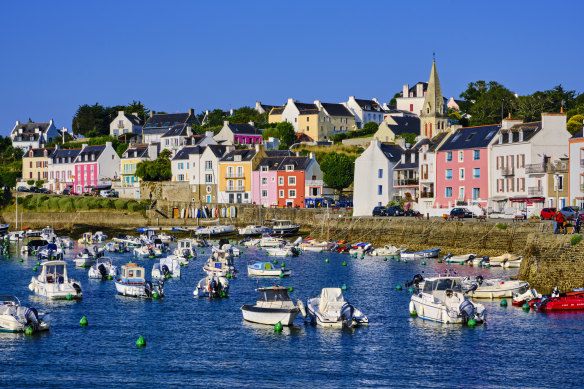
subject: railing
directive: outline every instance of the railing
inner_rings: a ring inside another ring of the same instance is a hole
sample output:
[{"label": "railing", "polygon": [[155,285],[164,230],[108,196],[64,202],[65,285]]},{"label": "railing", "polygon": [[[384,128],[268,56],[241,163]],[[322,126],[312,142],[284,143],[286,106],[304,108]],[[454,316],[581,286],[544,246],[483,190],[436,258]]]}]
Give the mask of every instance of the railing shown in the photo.
[{"label": "railing", "polygon": [[225,176],[225,178],[245,178],[245,177],[244,173],[226,173]]},{"label": "railing", "polygon": [[421,198],[432,198],[434,197],[434,193],[432,192],[422,192],[420,195]]},{"label": "railing", "polygon": [[245,191],[245,188],[242,186],[236,186],[238,187],[232,186],[228,186],[223,190],[226,192],[241,192]]},{"label": "railing", "polygon": [[[526,173],[531,174],[544,173],[549,172],[547,173],[567,172],[569,169],[568,163],[559,161],[555,163],[539,164],[530,164],[526,165]],[[584,166],[584,160],[580,160],[580,166]]]},{"label": "railing", "polygon": [[539,187],[528,187],[528,195],[533,196],[542,196],[543,194],[543,188]]},{"label": "railing", "polygon": [[527,175],[528,174],[541,173],[545,173],[547,170],[548,165],[546,165],[539,163],[541,164],[527,164],[525,167]]},{"label": "railing", "polygon": [[514,168],[509,166],[505,167],[503,167],[499,169],[501,175],[505,176],[509,176],[514,175]]},{"label": "railing", "polygon": [[307,180],[306,183],[307,186],[324,186],[324,184],[323,180]]},{"label": "railing", "polygon": [[420,184],[418,179],[398,179],[394,181],[393,187],[400,186],[411,186]]}]

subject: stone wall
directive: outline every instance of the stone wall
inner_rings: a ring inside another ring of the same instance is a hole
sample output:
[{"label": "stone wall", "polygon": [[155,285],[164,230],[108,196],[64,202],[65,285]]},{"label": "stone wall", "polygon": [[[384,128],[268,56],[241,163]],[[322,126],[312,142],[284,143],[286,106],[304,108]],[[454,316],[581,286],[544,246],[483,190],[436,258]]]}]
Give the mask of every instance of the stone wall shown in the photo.
[{"label": "stone wall", "polygon": [[150,199],[150,194],[152,194],[152,200],[163,200],[170,201],[168,200],[183,202],[190,202],[194,197],[191,186],[188,182],[148,182],[142,181],[140,187],[140,199]]}]

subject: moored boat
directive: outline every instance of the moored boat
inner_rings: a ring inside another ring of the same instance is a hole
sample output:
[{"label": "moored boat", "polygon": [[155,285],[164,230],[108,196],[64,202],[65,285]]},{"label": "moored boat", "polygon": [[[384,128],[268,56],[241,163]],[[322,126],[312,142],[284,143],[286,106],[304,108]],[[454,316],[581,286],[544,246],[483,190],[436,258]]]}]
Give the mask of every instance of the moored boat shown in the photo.
[{"label": "moored boat", "polygon": [[305,317],[305,312],[303,304],[299,299],[297,305],[292,302],[288,294],[288,289],[280,286],[272,286],[274,287],[257,288],[258,295],[257,300],[255,305],[243,305],[241,309],[244,320],[255,323],[269,325],[273,325],[280,323],[284,326],[290,326],[301,311]]},{"label": "moored boat", "polygon": [[[463,278],[463,289],[467,289],[469,291],[465,295],[475,298],[493,299],[496,298],[511,298],[515,294],[523,294],[529,290],[529,283],[524,281],[516,280],[490,279],[485,279],[480,275],[473,278]],[[472,288],[473,283],[477,285],[477,288]]]},{"label": "moored boat", "polygon": [[489,262],[490,266],[495,267],[517,268],[521,266],[520,265],[522,260],[522,256],[515,255],[510,253],[506,253],[496,257],[490,257]]},{"label": "moored boat", "polygon": [[273,220],[272,233],[273,235],[282,236],[289,236],[295,234],[299,231],[300,226],[292,224],[291,220]]},{"label": "moored boat", "polygon": [[240,235],[249,236],[260,235],[266,233],[270,233],[270,228],[264,226],[258,225],[249,225],[245,227],[243,227],[238,229],[238,234]]},{"label": "moored boat", "polygon": [[247,266],[248,272],[248,276],[257,277],[277,277],[282,276],[282,277],[291,275],[291,270],[280,267],[270,262],[256,262]]},{"label": "moored boat", "polygon": [[94,279],[108,280],[116,279],[119,275],[119,267],[112,264],[112,259],[105,257],[97,259],[95,263],[91,266],[88,272],[88,279]]},{"label": "moored boat", "polygon": [[215,298],[228,297],[229,289],[229,284],[228,280],[224,277],[219,276],[215,274],[212,274],[207,276],[200,280],[192,294],[196,297],[204,297]]},{"label": "moored boat", "polygon": [[368,254],[372,256],[383,256],[392,259],[399,257],[402,252],[405,251],[405,248],[399,248],[393,245],[384,245],[386,246],[380,248],[376,248],[369,252]]},{"label": "moored boat", "polygon": [[25,332],[29,327],[33,332],[40,331],[44,331],[49,330],[51,321],[51,315],[40,313],[35,309],[22,306],[19,300],[14,296],[0,296],[0,332],[5,332],[20,333]]},{"label": "moored boat", "polygon": [[319,326],[330,327],[340,327],[351,328],[369,324],[368,318],[362,312],[346,301],[343,296],[341,288],[323,288],[319,296],[308,300],[307,305],[307,312],[312,324]]},{"label": "moored boat", "polygon": [[411,252],[402,252],[400,256],[401,256],[402,259],[407,259],[409,260],[416,259],[431,258],[438,257],[440,252],[440,248],[433,248],[435,249],[430,249],[426,250]]},{"label": "moored boat", "polygon": [[139,266],[135,263],[129,263],[121,267],[120,277],[115,282],[116,289],[117,293],[124,296],[146,298],[157,298],[164,297],[164,293],[163,289],[164,285],[164,281],[160,280],[155,284],[150,281],[145,281],[145,269]]},{"label": "moored boat", "polygon": [[33,276],[28,288],[38,296],[53,299],[82,299],[82,291],[80,283],[68,277],[67,272],[67,263],[63,261],[49,261],[41,263],[41,270],[39,276]]},{"label": "moored boat", "polygon": [[159,263],[154,263],[152,270],[152,279],[175,278],[181,278],[181,268],[180,264],[181,262],[180,258],[174,255],[170,255],[170,256],[160,259]]}]

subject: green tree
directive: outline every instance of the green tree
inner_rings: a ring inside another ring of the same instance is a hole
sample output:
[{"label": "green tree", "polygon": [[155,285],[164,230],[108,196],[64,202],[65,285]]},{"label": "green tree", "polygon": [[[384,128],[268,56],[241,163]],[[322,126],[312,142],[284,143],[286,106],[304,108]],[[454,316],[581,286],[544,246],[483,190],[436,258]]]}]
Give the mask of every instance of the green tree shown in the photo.
[{"label": "green tree", "polygon": [[278,132],[281,144],[289,147],[296,142],[296,136],[294,128],[292,124],[287,122],[281,122],[276,125],[276,129]]},{"label": "green tree", "polygon": [[[394,95],[391,100],[390,99],[389,105],[395,107],[397,106],[397,102],[396,99],[402,97],[402,93],[400,92],[399,92],[395,94]],[[406,97],[405,95],[404,97]]]},{"label": "green tree", "polygon": [[226,119],[233,123],[248,123],[251,121],[257,124],[266,123],[268,118],[268,113],[261,114],[253,108],[245,106],[234,110],[233,115],[226,118]]},{"label": "green tree", "polygon": [[573,135],[577,132],[583,128],[584,115],[579,114],[572,117],[567,123],[567,130]]},{"label": "green tree", "polygon": [[459,96],[471,103],[470,108],[461,110],[468,112],[471,116],[470,121],[471,125],[483,125],[497,123],[501,122],[502,117],[507,116],[511,111],[515,102],[515,95],[509,90],[502,85],[494,81],[487,83],[483,81],[478,81],[469,84],[468,88]]},{"label": "green tree", "polygon": [[403,133],[399,136],[404,139],[407,144],[414,145],[416,142],[416,138],[418,135],[414,133]]},{"label": "green tree", "polygon": [[126,114],[130,115],[134,113],[137,113],[139,118],[145,121],[147,118],[149,111],[147,108],[145,108],[144,104],[140,101],[133,100],[132,103],[128,104],[125,108],[124,110]]},{"label": "green tree", "polygon": [[128,148],[129,144],[125,143],[121,143],[115,148],[117,155],[121,158],[124,153]]},{"label": "green tree", "polygon": [[321,158],[320,165],[321,169],[323,172],[323,180],[328,186],[336,190],[341,191],[351,185],[353,181],[355,159],[344,154],[333,152],[329,152]]},{"label": "green tree", "polygon": [[262,133],[262,136],[264,140],[268,140],[271,137],[275,138],[279,138],[279,132],[276,128],[272,127],[274,128],[269,128],[265,129]]},{"label": "green tree", "polygon": [[368,122],[364,124],[362,130],[360,131],[364,132],[368,134],[373,134],[376,132],[377,132],[379,126],[377,123],[373,122]]}]

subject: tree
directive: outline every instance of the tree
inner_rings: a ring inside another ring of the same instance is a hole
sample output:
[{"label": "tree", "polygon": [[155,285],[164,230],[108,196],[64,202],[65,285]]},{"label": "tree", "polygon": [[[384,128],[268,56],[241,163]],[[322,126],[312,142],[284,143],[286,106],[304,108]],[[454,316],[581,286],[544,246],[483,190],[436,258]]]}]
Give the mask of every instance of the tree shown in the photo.
[{"label": "tree", "polygon": [[172,179],[171,163],[169,158],[171,153],[166,149],[161,152],[156,160],[152,161],[143,161],[138,163],[136,167],[136,171],[135,175],[145,181],[166,181]]},{"label": "tree", "polygon": [[416,142],[416,138],[418,135],[414,133],[403,133],[399,136],[405,140],[406,144],[414,145]]},{"label": "tree", "polygon": [[228,120],[233,123],[245,123],[254,122],[254,124],[266,123],[268,118],[268,113],[261,114],[253,108],[245,106],[238,109],[234,110],[233,115],[226,118]]},{"label": "tree", "polygon": [[567,123],[567,130],[573,135],[577,132],[583,128],[584,115],[579,114],[572,117]]},{"label": "tree", "polygon": [[286,147],[289,147],[295,143],[297,138],[295,132],[294,128],[292,124],[287,122],[281,122],[276,125],[276,129],[278,133],[279,138],[282,145],[286,145]]},{"label": "tree", "polygon": [[268,140],[271,137],[275,138],[279,138],[279,131],[274,127],[270,128],[265,129],[262,133],[262,136],[264,140]]},{"label": "tree", "polygon": [[471,114],[470,125],[483,125],[497,123],[501,122],[502,118],[511,112],[515,99],[515,95],[509,90],[502,85],[494,81],[486,82],[481,80],[468,85],[467,89],[459,95],[470,104],[462,104],[466,107],[460,109]]},{"label": "tree", "polygon": [[144,121],[148,118],[147,117],[149,110],[145,107],[141,101],[139,101],[133,100],[132,103],[128,104],[125,108],[124,110],[126,114],[130,115],[134,113],[137,113],[139,118]]},{"label": "tree", "polygon": [[393,98],[390,100],[389,105],[395,107],[397,106],[397,102],[396,99],[402,97],[402,93],[401,92],[397,92],[399,93],[394,94]]},{"label": "tree", "polygon": [[377,132],[379,125],[375,122],[368,122],[364,124],[362,130],[363,132],[369,134],[373,134],[376,132]]},{"label": "tree", "polygon": [[121,143],[115,148],[117,155],[121,158],[124,153],[128,148],[129,144],[127,143]]},{"label": "tree", "polygon": [[344,154],[333,152],[328,152],[322,159],[320,163],[321,170],[323,171],[323,180],[328,186],[340,192],[343,189],[349,187],[353,181],[355,159]]}]

